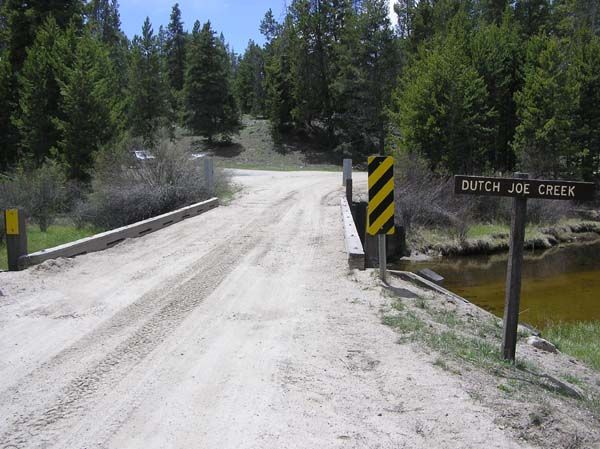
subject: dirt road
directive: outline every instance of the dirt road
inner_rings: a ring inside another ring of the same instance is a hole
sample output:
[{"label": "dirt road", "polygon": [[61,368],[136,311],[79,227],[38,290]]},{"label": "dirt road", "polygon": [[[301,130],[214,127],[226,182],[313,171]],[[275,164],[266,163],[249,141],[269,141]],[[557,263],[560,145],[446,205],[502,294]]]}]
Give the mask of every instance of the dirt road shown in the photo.
[{"label": "dirt road", "polygon": [[381,324],[377,313],[384,299],[370,273],[349,273],[343,250],[339,204],[341,175],[332,173],[236,172],[234,180],[245,188],[231,204],[104,252],[44,264],[21,273],[0,273],[0,389],[0,448],[145,448],[506,448],[521,447],[499,429],[490,413],[470,399],[457,382],[431,363],[430,357],[395,343],[397,336]]}]

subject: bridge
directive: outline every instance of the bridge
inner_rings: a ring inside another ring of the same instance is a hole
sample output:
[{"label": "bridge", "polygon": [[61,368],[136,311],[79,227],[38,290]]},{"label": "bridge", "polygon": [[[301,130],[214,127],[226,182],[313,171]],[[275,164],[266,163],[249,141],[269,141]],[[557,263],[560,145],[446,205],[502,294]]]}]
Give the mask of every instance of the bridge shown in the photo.
[{"label": "bridge", "polygon": [[[380,323],[379,310],[388,303],[373,272],[349,269],[339,199],[344,196],[340,173],[235,171],[232,180],[244,188],[230,203],[142,237],[129,240],[105,250],[71,259],[50,260],[26,270],[0,274],[0,447],[5,448],[325,448],[472,447],[503,448],[522,447],[495,425],[493,417],[467,395],[457,378],[451,378],[408,345],[397,346],[397,333]],[[354,186],[366,192],[366,173],[354,176]]]}]

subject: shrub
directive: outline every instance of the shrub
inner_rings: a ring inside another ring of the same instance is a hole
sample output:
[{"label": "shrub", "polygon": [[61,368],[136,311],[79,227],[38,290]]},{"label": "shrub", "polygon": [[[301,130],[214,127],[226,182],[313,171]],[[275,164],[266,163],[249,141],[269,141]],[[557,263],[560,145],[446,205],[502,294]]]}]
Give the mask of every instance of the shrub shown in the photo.
[{"label": "shrub", "polygon": [[160,143],[148,150],[155,158],[142,161],[135,158],[132,153],[136,149],[142,148],[139,141],[132,139],[125,139],[116,149],[103,151],[97,156],[92,183],[92,192],[85,201],[80,203],[76,209],[76,218],[79,225],[87,221],[97,227],[107,229],[123,226],[167,212],[200,201],[208,196],[202,174],[202,159],[192,160],[187,152],[166,139],[162,139]]},{"label": "shrub", "polygon": [[[475,222],[484,223],[510,223],[512,214],[512,198],[485,196],[454,195],[454,178],[436,174],[430,171],[427,164],[414,155],[400,155],[398,159],[396,179],[396,201],[400,223],[409,231],[414,225],[432,228],[447,228],[460,240],[464,240],[471,224]],[[531,199],[528,203],[528,222],[535,224],[553,224],[569,214],[573,207],[573,203],[562,201]]]},{"label": "shrub", "polygon": [[454,228],[459,237],[465,234],[467,226],[471,220],[474,207],[474,197],[459,197],[454,195],[453,179],[437,175],[430,171],[424,162],[415,155],[400,157],[397,165],[396,186],[395,193],[400,222],[409,232],[413,226],[440,227]]},{"label": "shrub", "polygon": [[31,221],[39,225],[41,231],[45,233],[58,214],[65,208],[67,196],[68,185],[64,169],[61,165],[53,161],[47,160],[43,165],[37,168],[20,167],[0,183],[0,208],[4,209],[8,207],[22,207]]}]

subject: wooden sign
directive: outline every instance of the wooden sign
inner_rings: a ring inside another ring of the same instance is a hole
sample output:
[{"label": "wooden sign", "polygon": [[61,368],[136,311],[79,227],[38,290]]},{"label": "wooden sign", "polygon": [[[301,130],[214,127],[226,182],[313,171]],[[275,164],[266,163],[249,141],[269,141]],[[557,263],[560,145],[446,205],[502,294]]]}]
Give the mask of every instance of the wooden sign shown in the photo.
[{"label": "wooden sign", "polygon": [[509,254],[508,259],[503,326],[502,355],[505,360],[515,361],[522,273],[523,252],[524,246],[526,221],[527,199],[532,198],[559,200],[594,200],[595,185],[591,183],[545,180],[530,180],[527,174],[516,173],[514,178],[501,178],[455,175],[455,194],[466,194],[513,197]]},{"label": "wooden sign", "polygon": [[455,178],[455,194],[467,194],[497,196],[532,198],[559,200],[569,200],[586,201],[594,199],[595,187],[594,183],[576,182],[548,180],[518,179],[520,178],[500,178],[473,176],[467,176],[457,175]]},{"label": "wooden sign", "polygon": [[394,234],[395,230],[394,221],[394,181],[393,170],[394,162],[392,157],[380,156],[372,156],[368,158],[368,189],[369,197],[367,217],[367,232],[371,235],[386,235]]}]

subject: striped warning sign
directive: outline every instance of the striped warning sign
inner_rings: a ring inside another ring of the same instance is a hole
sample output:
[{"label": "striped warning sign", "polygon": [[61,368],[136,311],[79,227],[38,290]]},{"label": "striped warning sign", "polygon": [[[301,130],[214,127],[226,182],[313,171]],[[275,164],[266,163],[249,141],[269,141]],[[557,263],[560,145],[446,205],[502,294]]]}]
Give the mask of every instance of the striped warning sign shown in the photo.
[{"label": "striped warning sign", "polygon": [[367,230],[370,235],[387,234],[394,234],[395,230],[394,225],[394,190],[393,161],[393,157],[377,156],[372,156],[368,158],[368,186],[369,192],[368,215],[368,220]]}]

